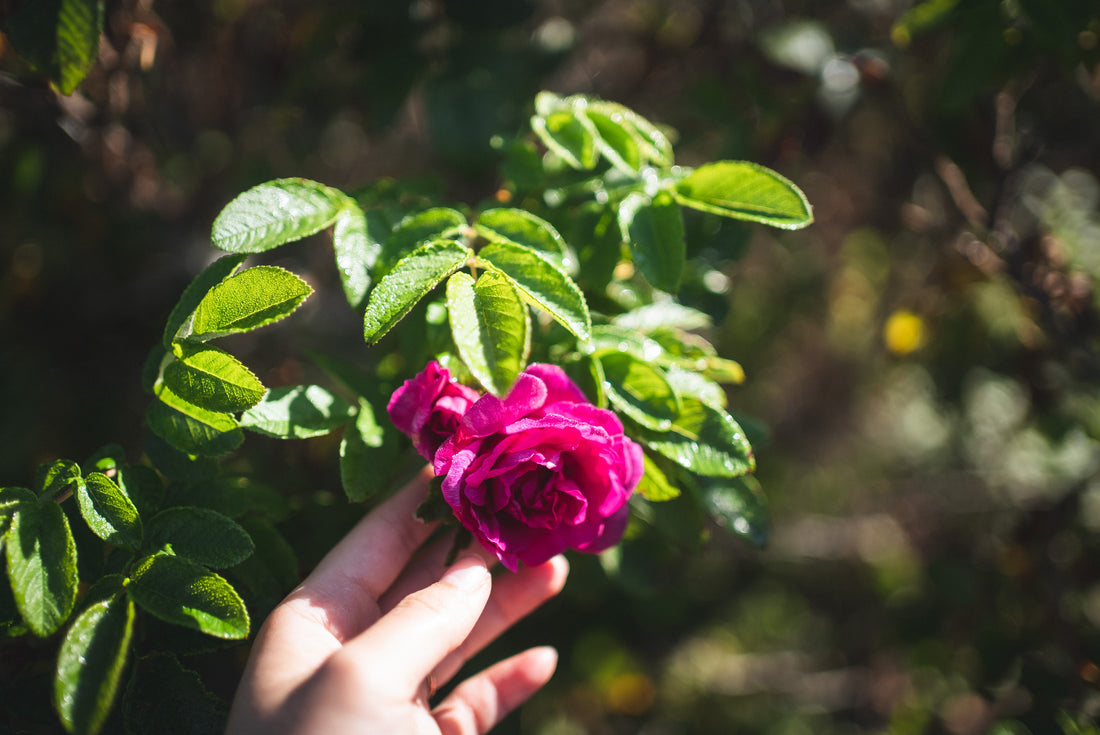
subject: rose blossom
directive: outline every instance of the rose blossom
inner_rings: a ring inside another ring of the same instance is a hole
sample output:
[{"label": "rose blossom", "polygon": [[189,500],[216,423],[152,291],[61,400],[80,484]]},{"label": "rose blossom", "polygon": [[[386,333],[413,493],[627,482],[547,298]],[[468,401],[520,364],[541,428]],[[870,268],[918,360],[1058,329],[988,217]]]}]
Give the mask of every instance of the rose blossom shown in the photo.
[{"label": "rose blossom", "polygon": [[593,406],[558,366],[533,363],[518,379],[510,393],[503,400],[487,394],[468,409],[457,430],[435,453],[434,472],[443,477],[442,492],[455,515],[486,549],[494,553],[508,569],[517,570],[519,562],[534,566],[569,548],[589,552],[599,552],[620,541],[628,519],[627,501],[644,472],[641,448],[623,434],[622,422],[610,411]]},{"label": "rose blossom", "polygon": [[413,440],[414,448],[431,463],[437,449],[456,430],[463,415],[480,397],[476,391],[455,381],[451,376],[449,370],[436,361],[432,361],[418,375],[407,381],[393,393],[387,406],[387,410],[394,425]]}]

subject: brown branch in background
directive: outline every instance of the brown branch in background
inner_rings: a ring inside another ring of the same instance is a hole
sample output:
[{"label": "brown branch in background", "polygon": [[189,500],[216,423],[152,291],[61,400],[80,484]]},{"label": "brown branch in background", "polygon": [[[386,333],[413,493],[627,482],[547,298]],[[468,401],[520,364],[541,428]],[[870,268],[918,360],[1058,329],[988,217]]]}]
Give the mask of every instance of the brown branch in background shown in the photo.
[{"label": "brown branch in background", "polygon": [[956,206],[973,228],[984,231],[988,228],[989,217],[988,213],[972,192],[961,168],[950,159],[945,156],[938,156],[935,162],[935,166],[937,173],[946,186],[950,195]]}]

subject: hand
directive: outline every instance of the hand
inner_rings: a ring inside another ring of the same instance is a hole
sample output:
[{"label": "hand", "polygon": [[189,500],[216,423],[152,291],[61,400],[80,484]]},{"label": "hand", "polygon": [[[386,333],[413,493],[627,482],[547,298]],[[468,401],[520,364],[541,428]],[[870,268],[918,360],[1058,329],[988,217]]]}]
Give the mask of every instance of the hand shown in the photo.
[{"label": "hand", "polygon": [[230,713],[228,735],[383,733],[484,733],[550,679],[556,664],[556,652],[549,647],[533,648],[498,663],[462,682],[434,708],[428,703],[435,686],[448,682],[468,659],[507,628],[561,589],[569,568],[561,556],[542,565],[491,578],[485,552],[468,550],[448,569],[443,570],[450,539],[424,545],[434,527],[415,518],[415,512],[427,491],[428,475],[423,474],[364,518],[322,561],[309,577],[276,607],[260,629]]}]

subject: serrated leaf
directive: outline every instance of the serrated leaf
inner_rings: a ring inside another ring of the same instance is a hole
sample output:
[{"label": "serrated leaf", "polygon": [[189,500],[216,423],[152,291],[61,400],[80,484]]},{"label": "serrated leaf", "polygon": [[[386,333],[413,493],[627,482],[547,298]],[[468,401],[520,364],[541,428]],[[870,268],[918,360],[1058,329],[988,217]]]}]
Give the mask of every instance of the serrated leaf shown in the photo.
[{"label": "serrated leaf", "polygon": [[670,140],[658,127],[636,112],[617,103],[596,100],[589,103],[590,109],[616,118],[621,125],[634,135],[641,154],[644,159],[663,167],[671,167],[674,162],[673,146]]},{"label": "serrated leaf", "polygon": [[454,241],[440,240],[422,246],[400,260],[387,275],[382,278],[371,293],[364,316],[364,339],[369,344],[375,343],[412,310],[416,303],[446,278],[466,263],[473,255],[473,251]]},{"label": "serrated leaf", "polygon": [[265,395],[266,389],[255,375],[232,355],[212,345],[189,343],[179,343],[172,345],[177,359],[171,361],[163,368],[162,377],[164,383],[174,394],[199,407],[213,412],[232,413],[248,409],[258,403]]},{"label": "serrated leaf", "polygon": [[680,414],[680,404],[678,396],[661,371],[625,352],[597,353],[605,378],[604,386],[612,406],[643,426],[658,431],[667,431]]},{"label": "serrated leaf", "polygon": [[621,115],[607,114],[596,109],[589,108],[583,112],[598,133],[597,142],[600,151],[614,167],[625,173],[636,174],[642,166],[642,157],[637,138],[632,130],[626,126],[625,121]]},{"label": "serrated leaf", "polygon": [[[246,259],[247,255],[226,255],[207,266],[185,289],[181,297],[170,313],[162,337],[163,348],[167,350],[176,339],[190,336],[192,329],[191,319],[196,309],[210,290],[234,274]],[[153,381],[147,382],[151,389]]]},{"label": "serrated leaf", "polygon": [[236,253],[260,253],[318,232],[332,224],[348,201],[348,197],[340,192],[317,182],[299,178],[289,178],[266,182],[244,192],[229,203],[214,220],[211,235],[212,243],[221,250]]},{"label": "serrated leaf", "polygon": [[665,376],[671,386],[682,397],[695,399],[703,403],[724,409],[728,401],[727,396],[721,386],[696,372],[673,365],[666,369]]},{"label": "serrated leaf", "polygon": [[722,161],[701,166],[674,185],[672,193],[681,205],[731,218],[756,222],[787,230],[803,228],[813,222],[812,208],[801,190],[791,182],[774,171],[754,163],[742,161]]},{"label": "serrated leaf", "polygon": [[289,439],[300,439],[325,435],[346,422],[353,414],[352,406],[342,398],[317,385],[298,385],[272,389],[262,401],[242,414],[239,421],[242,428],[278,438]]},{"label": "serrated leaf", "polygon": [[532,249],[548,257],[558,266],[567,272],[576,265],[569,260],[568,249],[562,236],[551,224],[525,210],[512,208],[498,208],[487,210],[481,213],[474,226],[476,231],[489,242],[505,241]]},{"label": "serrated leaf", "polygon": [[499,397],[505,396],[525,367],[530,344],[530,317],[527,307],[506,277],[494,271],[486,271],[475,282],[466,272],[456,273],[447,283],[447,302],[452,334],[462,360],[485,389]]},{"label": "serrated leaf", "polygon": [[223,702],[206,690],[198,673],[182,667],[174,655],[166,653],[157,653],[137,659],[123,701],[123,710],[127,734],[155,733],[169,735],[224,735],[226,727],[226,708]]},{"label": "serrated leaf", "polygon": [[650,502],[663,502],[678,497],[681,493],[680,489],[672,484],[664,472],[648,453],[643,453],[644,463],[644,474],[635,491]]},{"label": "serrated leaf", "polygon": [[6,535],[5,547],[9,580],[19,612],[31,631],[41,637],[49,636],[62,625],[74,608],[78,584],[76,548],[69,524],[59,505],[52,501],[40,505],[36,503],[21,504],[13,519]]},{"label": "serrated leaf", "polygon": [[122,465],[117,468],[117,473],[114,479],[122,491],[130,498],[140,515],[149,515],[159,508],[163,500],[165,492],[164,482],[153,468],[143,465]]},{"label": "serrated leaf", "polygon": [[433,241],[457,239],[458,234],[467,226],[467,220],[464,214],[454,209],[443,207],[436,207],[406,216],[393,229],[382,245],[382,254],[380,265],[383,273],[390,271],[397,262],[413,251]]},{"label": "serrated leaf", "polygon": [[707,512],[719,526],[736,535],[741,536],[757,546],[766,545],[770,528],[770,517],[766,500],[755,477],[748,475],[741,477],[708,481],[703,488],[703,504]]},{"label": "serrated leaf", "polygon": [[280,320],[291,314],[313,293],[313,289],[297,275],[276,266],[255,266],[229,277],[209,290],[195,309],[192,327],[194,338],[210,339],[229,334],[247,332]]},{"label": "serrated leaf", "polygon": [[591,328],[591,319],[583,293],[570,277],[539,252],[508,242],[494,242],[484,247],[478,254],[478,260],[498,269],[510,280],[512,284],[529,303],[545,311],[581,341],[588,340]]},{"label": "serrated leaf", "polygon": [[202,565],[214,568],[225,568],[238,564],[248,558],[254,551],[254,544],[246,531],[232,519],[212,509],[186,506],[178,506],[163,510],[148,521],[146,529],[146,548],[154,550],[163,549]]},{"label": "serrated leaf", "polygon": [[75,461],[59,459],[51,462],[40,464],[36,470],[35,486],[41,499],[46,500],[53,499],[76,487],[80,482],[82,473],[79,465]]},{"label": "serrated leaf", "polygon": [[575,115],[572,111],[561,110],[544,115],[537,115],[531,118],[531,127],[546,147],[562,158],[570,167],[581,170],[589,170],[595,167],[598,160],[598,152],[591,124]]},{"label": "serrated leaf", "polygon": [[671,300],[665,300],[644,305],[613,317],[610,323],[621,328],[635,330],[648,334],[655,331],[673,328],[684,330],[702,329],[712,326],[712,321],[709,315],[704,312],[683,305]]},{"label": "serrated leaf", "polygon": [[255,598],[259,598],[265,610],[273,607],[293,588],[300,578],[297,558],[292,546],[274,526],[266,520],[257,518],[248,518],[242,521],[242,526],[255,544],[256,552],[230,570],[235,584],[249,594],[251,604]]},{"label": "serrated leaf", "polygon": [[248,613],[239,595],[225,579],[200,565],[176,555],[160,552],[151,556],[135,567],[130,588],[134,601],[144,609],[167,622],[195,629],[216,637],[226,639],[242,639],[248,636],[250,623]]},{"label": "serrated leaf", "polygon": [[39,501],[35,494],[27,488],[13,487],[0,488],[0,546],[3,542],[3,536],[10,526],[12,518],[22,505],[27,504],[36,505]]},{"label": "serrated leaf", "polygon": [[382,250],[382,243],[372,234],[366,214],[354,202],[350,202],[336,220],[333,230],[333,243],[336,264],[347,301],[355,310],[363,308],[372,281],[371,272],[378,260]]},{"label": "serrated leaf", "polygon": [[710,477],[736,477],[755,471],[755,462],[751,448],[741,428],[733,418],[725,411],[689,398],[682,398],[680,415],[668,432],[658,432],[644,428],[639,429],[635,437],[648,447],[697,474]]},{"label": "serrated leaf", "polygon": [[95,734],[101,729],[114,703],[128,653],[134,625],[134,605],[126,594],[117,594],[91,605],[76,619],[66,635],[59,652],[54,683],[54,704],[63,724],[70,733]]},{"label": "serrated leaf", "polygon": [[177,407],[166,404],[163,399],[151,401],[146,413],[146,422],[152,432],[185,454],[213,457],[220,456],[238,448],[243,441],[243,435],[236,421],[231,415],[205,411],[195,406],[185,407],[187,414]]},{"label": "serrated leaf", "polygon": [[360,399],[356,421],[347,427],[340,448],[340,469],[342,486],[350,502],[361,502],[381,492],[392,471],[400,458],[396,445],[397,433],[388,422],[381,424],[377,421],[373,406],[364,399]]},{"label": "serrated leaf", "polygon": [[656,288],[673,294],[678,290],[686,258],[686,246],[682,213],[671,196],[666,192],[661,192],[651,199],[637,192],[623,200],[618,209],[619,223],[623,238],[629,243],[635,263],[642,275]]},{"label": "serrated leaf", "polygon": [[97,472],[89,474],[79,486],[76,495],[81,514],[88,526],[100,539],[135,552],[141,545],[143,533],[142,525],[137,508],[117,484],[104,474]]},{"label": "serrated leaf", "polygon": [[3,22],[3,31],[19,54],[34,68],[46,76],[62,95],[70,95],[83,80],[98,57],[99,40],[103,23],[103,2],[99,0],[37,0],[36,2],[16,3]]}]

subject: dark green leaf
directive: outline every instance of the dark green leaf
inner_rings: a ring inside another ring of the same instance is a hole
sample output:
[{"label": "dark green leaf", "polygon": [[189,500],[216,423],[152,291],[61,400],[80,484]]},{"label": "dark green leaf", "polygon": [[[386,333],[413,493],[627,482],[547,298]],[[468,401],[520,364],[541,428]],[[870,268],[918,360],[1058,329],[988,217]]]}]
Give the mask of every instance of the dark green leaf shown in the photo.
[{"label": "dark green leaf", "polygon": [[703,504],[708,513],[718,525],[758,546],[763,546],[767,541],[770,528],[770,518],[766,500],[755,477],[748,475],[740,477],[708,481],[703,489]]},{"label": "dark green leaf", "polygon": [[478,254],[478,260],[500,270],[527,301],[548,313],[580,340],[588,340],[591,327],[591,319],[583,293],[570,277],[539,252],[508,242],[496,242],[485,246]]},{"label": "dark green leaf", "polygon": [[448,314],[455,344],[463,361],[485,389],[499,397],[506,395],[525,366],[530,345],[530,317],[527,307],[506,277],[494,271],[486,271],[476,282],[466,273],[456,273],[447,283]]},{"label": "dark green leaf", "polygon": [[134,620],[134,605],[126,594],[118,594],[90,605],[75,621],[69,630],[59,652],[54,687],[54,703],[63,724],[70,733],[97,733],[102,727],[114,703],[130,645]]},{"label": "dark green leaf", "polygon": [[473,255],[473,251],[457,242],[446,240],[439,240],[420,247],[399,261],[371,292],[364,318],[364,339],[369,344],[375,343],[412,310],[415,305],[438,284],[465,264]]},{"label": "dark green leaf", "polygon": [[667,431],[680,413],[679,399],[662,372],[645,361],[639,360],[625,352],[597,353],[597,357],[602,366],[608,398],[613,406],[643,426],[658,431]]},{"label": "dark green leaf", "polygon": [[454,240],[467,225],[466,217],[460,212],[451,208],[437,207],[410,215],[401,220],[386,239],[382,247],[382,256],[380,265],[383,273],[388,272],[400,260],[415,250],[431,242],[441,240]]},{"label": "dark green leaf", "polygon": [[260,253],[318,232],[332,224],[348,201],[347,196],[336,190],[316,182],[298,178],[276,180],[259,185],[242,193],[227,205],[215,219],[211,234],[212,243],[219,249],[234,253]]},{"label": "dark green leaf", "polygon": [[212,345],[189,343],[176,343],[173,347],[177,359],[168,362],[162,373],[163,382],[174,394],[199,407],[213,412],[230,413],[245,410],[257,404],[264,396],[266,389],[251,371],[230,354]]},{"label": "dark green leaf", "polygon": [[250,596],[249,603],[258,598],[264,609],[271,609],[291,590],[300,579],[297,557],[291,545],[268,521],[256,518],[248,518],[242,521],[242,525],[255,544],[256,551],[244,561],[227,571],[232,577],[236,586]]},{"label": "dark green leaf", "polygon": [[159,508],[164,496],[165,490],[164,485],[160,477],[153,468],[143,465],[123,465],[117,468],[117,473],[115,480],[124,493],[128,496],[141,515],[149,515]]},{"label": "dark green leaf", "polygon": [[272,389],[260,403],[247,411],[240,418],[240,427],[256,432],[283,439],[299,439],[325,435],[344,423],[352,416],[353,410],[348,402],[318,385],[298,385]]},{"label": "dark green leaf", "polygon": [[78,585],[76,548],[68,522],[59,505],[52,501],[40,505],[36,503],[21,503],[6,535],[5,547],[9,580],[20,614],[33,632],[42,637],[50,635],[62,625],[73,610]]},{"label": "dark green leaf", "polygon": [[644,475],[635,491],[650,502],[662,502],[678,497],[681,493],[680,489],[671,483],[665,473],[648,453],[644,453]]},{"label": "dark green leaf", "polygon": [[[220,258],[205,268],[185,289],[180,299],[171,312],[164,330],[162,340],[163,347],[167,350],[176,339],[188,336],[192,333],[191,323],[194,312],[210,290],[234,274],[246,259],[246,255],[227,255]],[[154,381],[149,381],[150,390]]]},{"label": "dark green leaf", "polygon": [[230,277],[213,287],[196,307],[192,324],[192,335],[202,339],[209,339],[228,334],[247,332],[280,320],[294,312],[314,290],[295,274],[275,266],[255,266]]},{"label": "dark green leaf", "polygon": [[224,735],[226,724],[226,706],[218,698],[206,691],[198,674],[181,666],[175,656],[165,653],[157,653],[136,660],[123,703],[123,709],[128,735]]},{"label": "dark green leaf", "polygon": [[506,208],[499,208],[483,211],[475,224],[475,230],[490,243],[504,241],[530,248],[548,257],[558,266],[567,272],[575,265],[568,259],[568,250],[562,237],[554,227],[544,220],[522,209]]},{"label": "dark green leaf", "polygon": [[741,161],[722,161],[701,166],[674,186],[673,193],[677,201],[684,206],[736,219],[757,222],[783,229],[798,229],[813,223],[812,209],[801,190],[791,182],[774,171],[754,163]]},{"label": "dark green leaf", "polygon": [[[182,451],[155,433],[151,431],[146,433],[144,445],[146,453],[154,467],[170,481],[189,482],[197,482],[209,479],[218,475],[220,470],[217,460],[203,456],[194,456]],[[148,510],[132,491],[128,490],[142,514]],[[162,488],[152,509],[158,508],[163,496],[163,488]]]},{"label": "dark green leaf", "polygon": [[682,398],[680,415],[668,432],[658,432],[643,428],[637,433],[637,438],[650,448],[697,474],[712,477],[736,477],[754,471],[755,463],[751,448],[741,428],[733,418],[725,411],[689,398]]},{"label": "dark green leaf", "polygon": [[400,458],[397,443],[398,434],[389,423],[378,424],[372,404],[360,398],[358,414],[354,423],[347,427],[340,448],[340,465],[342,486],[349,500],[353,502],[361,502],[381,492]]},{"label": "dark green leaf", "polygon": [[41,464],[36,471],[35,485],[41,500],[49,500],[63,495],[67,492],[75,490],[81,479],[81,468],[77,463],[70,460],[59,459],[52,462]]},{"label": "dark green leaf", "polygon": [[370,230],[367,217],[357,205],[351,201],[336,221],[333,231],[333,245],[335,253],[335,259],[345,296],[349,304],[357,310],[363,307],[372,281],[371,272],[378,260],[381,253],[382,245]]},{"label": "dark green leaf", "polygon": [[165,549],[199,564],[215,568],[224,568],[238,564],[250,556],[255,548],[252,540],[241,526],[225,515],[211,509],[185,506],[165,509],[148,521],[146,531],[146,548],[153,550]]},{"label": "dark green leaf", "polygon": [[167,622],[199,630],[207,634],[224,639],[244,639],[249,633],[249,615],[237,592],[220,576],[195,563],[176,555],[162,552],[151,556],[135,567],[130,588],[134,600],[144,609]]},{"label": "dark green leaf", "polygon": [[626,173],[637,173],[642,166],[643,162],[638,140],[633,129],[626,122],[622,116],[614,113],[609,114],[593,109],[586,109],[584,113],[598,134],[597,143],[601,153],[609,160],[614,167]]},{"label": "dark green leaf", "polygon": [[36,0],[32,2],[16,3],[3,22],[3,31],[19,54],[25,58],[32,67],[47,76],[61,94],[69,95],[77,88],[97,59],[101,29],[103,24],[103,2],[99,0]]},{"label": "dark green leaf", "polygon": [[651,199],[639,193],[631,194],[621,203],[618,213],[622,236],[630,245],[634,260],[640,272],[654,287],[672,293],[678,291],[686,257],[683,217],[673,198],[666,192],[661,192]]},{"label": "dark green leaf", "polygon": [[227,414],[202,411],[196,407],[187,407],[187,413],[165,403],[161,400],[153,400],[146,413],[146,422],[154,433],[185,454],[213,457],[224,455],[238,448],[243,441],[243,435],[235,419]]},{"label": "dark green leaf", "polygon": [[120,487],[104,474],[94,471],[88,475],[77,491],[76,495],[81,514],[90,529],[99,537],[115,545],[134,551],[140,547],[143,533],[142,524],[137,509]]}]

